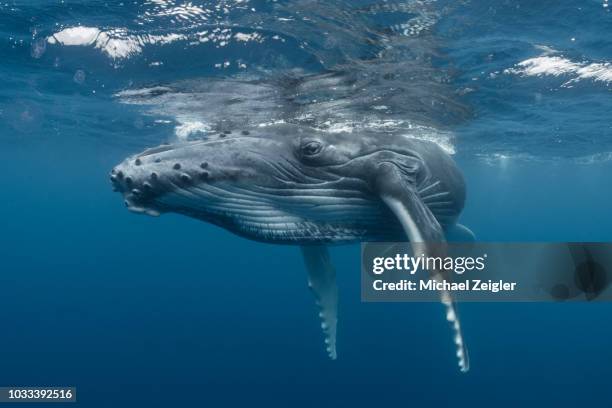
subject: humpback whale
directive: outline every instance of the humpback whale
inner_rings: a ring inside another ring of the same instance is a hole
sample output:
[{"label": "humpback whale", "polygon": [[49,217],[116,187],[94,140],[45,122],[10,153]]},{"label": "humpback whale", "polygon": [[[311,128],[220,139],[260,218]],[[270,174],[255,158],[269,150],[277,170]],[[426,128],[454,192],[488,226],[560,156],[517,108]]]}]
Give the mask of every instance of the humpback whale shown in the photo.
[{"label": "humpback whale", "polygon": [[[110,178],[115,190],[121,193],[129,210],[155,216],[169,212],[178,213],[217,225],[243,237],[257,241],[300,246],[308,274],[308,283],[319,305],[327,352],[332,359],[336,358],[337,307],[338,301],[335,272],[326,246],[332,244],[374,241],[408,241],[430,255],[443,249],[445,234],[468,238],[471,232],[456,222],[464,206],[465,185],[462,175],[452,158],[435,143],[398,134],[327,132],[303,125],[272,124],[266,126],[216,134],[203,140],[188,141],[151,148],[126,159],[111,171]],[[453,331],[460,371],[468,371],[469,361],[456,308],[449,293],[441,292],[441,299]]]}]

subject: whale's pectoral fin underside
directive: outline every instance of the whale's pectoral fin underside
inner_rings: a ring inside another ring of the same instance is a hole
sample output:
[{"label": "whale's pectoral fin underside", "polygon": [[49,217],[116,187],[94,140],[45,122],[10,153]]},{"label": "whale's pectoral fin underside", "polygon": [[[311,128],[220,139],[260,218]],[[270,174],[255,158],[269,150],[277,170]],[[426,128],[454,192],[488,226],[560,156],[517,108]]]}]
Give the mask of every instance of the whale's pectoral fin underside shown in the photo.
[{"label": "whale's pectoral fin underside", "polygon": [[[427,256],[445,256],[446,245],[442,229],[435,217],[421,199],[414,187],[405,182],[405,175],[400,174],[399,170],[394,167],[387,167],[377,180],[377,188],[381,198],[399,221],[411,244],[415,256],[423,254]],[[454,302],[450,293],[444,291],[440,293],[442,303],[446,308],[446,316],[453,329],[459,367],[462,372],[467,372],[469,368],[469,360],[462,333],[459,319]],[[443,271],[429,271],[440,280],[445,278]]]},{"label": "whale's pectoral fin underside", "polygon": [[336,341],[337,319],[338,292],[336,282],[336,273],[331,261],[327,247],[323,245],[310,245],[301,247],[308,275],[308,284],[315,296],[321,320],[321,324],[325,337],[326,349],[331,359],[336,359]]}]

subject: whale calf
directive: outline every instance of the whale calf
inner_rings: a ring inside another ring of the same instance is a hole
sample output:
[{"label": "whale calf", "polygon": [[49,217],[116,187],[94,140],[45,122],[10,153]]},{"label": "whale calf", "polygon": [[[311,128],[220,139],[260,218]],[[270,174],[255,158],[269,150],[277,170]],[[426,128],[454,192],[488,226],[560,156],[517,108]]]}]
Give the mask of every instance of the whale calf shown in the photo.
[{"label": "whale calf", "polygon": [[[327,352],[332,359],[336,359],[337,293],[335,272],[326,245],[370,241],[409,241],[430,254],[440,247],[429,243],[444,243],[446,234],[468,236],[472,233],[457,222],[465,202],[465,184],[461,173],[451,157],[435,143],[399,135],[372,133],[330,133],[299,125],[279,124],[216,134],[206,139],[156,147],[127,158],[111,171],[110,177],[115,190],[121,193],[129,210],[156,216],[168,212],[178,213],[217,225],[246,238],[269,243],[297,245],[301,247],[308,274],[308,281],[319,305]],[[450,295],[443,291],[441,299],[452,327],[461,371],[468,371],[469,363],[458,316]]]}]

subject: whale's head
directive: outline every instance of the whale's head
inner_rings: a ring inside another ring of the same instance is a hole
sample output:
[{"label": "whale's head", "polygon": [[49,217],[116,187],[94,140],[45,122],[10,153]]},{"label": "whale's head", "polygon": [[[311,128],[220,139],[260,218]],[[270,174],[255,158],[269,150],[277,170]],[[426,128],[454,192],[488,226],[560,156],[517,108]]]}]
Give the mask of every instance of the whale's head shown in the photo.
[{"label": "whale's head", "polygon": [[437,146],[425,143],[415,151],[413,143],[389,140],[384,146],[373,136],[322,132],[304,127],[284,125],[267,127],[229,134],[221,133],[210,139],[155,147],[128,158],[112,170],[110,177],[114,188],[123,195],[126,206],[131,211],[153,215],[169,212],[179,213],[215,224],[248,238],[266,242],[289,243],[343,242],[370,239],[386,239],[401,236],[401,230],[377,193],[375,177],[378,166],[391,163],[405,174],[406,183],[416,186],[433,183],[429,169],[424,163],[428,154],[440,152]]}]

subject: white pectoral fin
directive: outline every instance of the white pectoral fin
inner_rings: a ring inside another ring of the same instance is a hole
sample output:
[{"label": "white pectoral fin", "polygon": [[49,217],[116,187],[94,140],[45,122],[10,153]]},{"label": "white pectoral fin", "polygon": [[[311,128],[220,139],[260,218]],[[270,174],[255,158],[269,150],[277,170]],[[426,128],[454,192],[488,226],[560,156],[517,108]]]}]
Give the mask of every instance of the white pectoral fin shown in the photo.
[{"label": "white pectoral fin", "polygon": [[446,315],[447,321],[451,324],[454,334],[454,340],[456,347],[456,353],[458,360],[459,367],[462,373],[469,371],[469,357],[463,336],[460,321],[455,304],[450,293],[443,291],[440,293],[441,297],[441,301],[446,308]]},{"label": "white pectoral fin", "polygon": [[319,308],[319,316],[321,319],[321,324],[325,337],[326,349],[331,359],[336,359],[336,342],[337,320],[338,294],[336,282],[336,273],[331,261],[327,247],[323,245],[311,245],[307,246],[301,246],[301,248],[308,274],[308,280],[309,286],[316,298],[316,302]]},{"label": "white pectoral fin", "polygon": [[[415,257],[421,254],[427,256],[440,256],[446,246],[442,229],[433,215],[415,191],[408,188],[400,192],[396,189],[390,194],[381,191],[381,198],[397,218],[411,243]],[[455,304],[449,292],[443,291],[440,294],[442,302],[446,309],[446,316],[453,330],[459,367],[462,372],[467,372],[469,368],[469,360],[466,346],[464,342],[460,323]],[[441,275],[440,271],[433,274]]]}]

